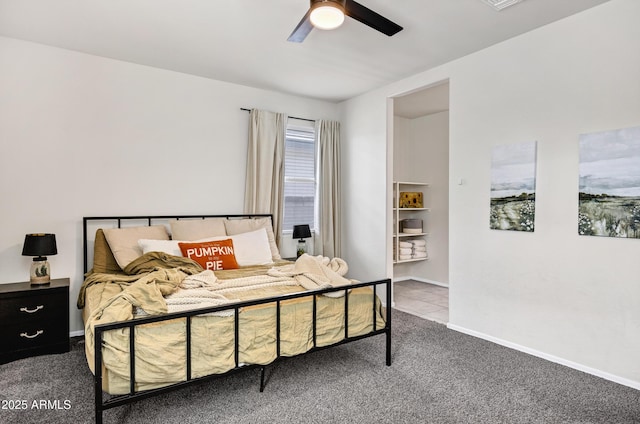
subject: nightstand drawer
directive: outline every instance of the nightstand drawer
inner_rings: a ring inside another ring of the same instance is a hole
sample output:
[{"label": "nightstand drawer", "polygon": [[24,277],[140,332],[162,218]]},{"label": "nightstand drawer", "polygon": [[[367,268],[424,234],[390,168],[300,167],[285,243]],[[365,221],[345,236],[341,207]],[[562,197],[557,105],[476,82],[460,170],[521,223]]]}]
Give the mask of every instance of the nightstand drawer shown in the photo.
[{"label": "nightstand drawer", "polygon": [[3,327],[0,331],[0,337],[3,341],[0,351],[4,353],[15,350],[30,349],[60,343],[68,342],[68,336],[65,323],[48,320],[50,321],[24,323],[13,325]]},{"label": "nightstand drawer", "polygon": [[64,290],[59,292],[46,293],[35,295],[10,298],[4,300],[0,309],[0,325],[10,325],[16,322],[45,321],[62,316],[67,312],[67,294]]}]

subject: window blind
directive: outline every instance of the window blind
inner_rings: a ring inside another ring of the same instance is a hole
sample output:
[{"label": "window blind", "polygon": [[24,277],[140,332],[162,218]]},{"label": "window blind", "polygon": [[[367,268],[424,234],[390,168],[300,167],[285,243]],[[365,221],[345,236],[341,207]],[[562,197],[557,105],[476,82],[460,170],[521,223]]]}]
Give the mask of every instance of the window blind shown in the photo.
[{"label": "window blind", "polygon": [[317,227],[315,220],[316,212],[316,161],[315,132],[313,127],[307,127],[288,125],[286,133],[284,165],[284,196],[283,231],[291,231],[294,225],[308,224],[313,232]]}]

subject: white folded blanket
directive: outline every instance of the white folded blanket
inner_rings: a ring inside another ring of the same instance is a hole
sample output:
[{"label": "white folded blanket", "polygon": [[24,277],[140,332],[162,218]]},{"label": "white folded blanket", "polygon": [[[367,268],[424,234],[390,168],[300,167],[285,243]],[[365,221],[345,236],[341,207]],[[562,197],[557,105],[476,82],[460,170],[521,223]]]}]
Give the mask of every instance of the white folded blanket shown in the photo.
[{"label": "white folded blanket", "polygon": [[[348,267],[345,261],[340,258],[331,258],[320,256],[312,256],[305,253],[296,260],[295,264],[271,268],[268,272],[268,276],[279,277],[292,277],[302,286],[306,289],[310,290],[346,286],[351,285],[351,281],[343,276],[347,273]],[[331,297],[341,297],[345,294],[343,291],[325,293],[324,296]]]},{"label": "white folded blanket", "polygon": [[401,242],[403,241],[399,242],[399,247],[402,248],[412,248],[413,246],[413,244],[409,242]]},{"label": "white folded blanket", "polygon": [[410,248],[400,248],[399,250],[399,254],[402,255],[410,255],[412,253],[412,249]]},{"label": "white folded blanket", "polygon": [[422,239],[415,239],[417,240],[412,240],[411,243],[412,243],[414,247],[421,246],[426,246],[426,241]]},{"label": "white folded blanket", "polygon": [[407,260],[408,260],[412,259],[412,255],[399,255],[398,260],[402,261]]},{"label": "white folded blanket", "polygon": [[422,258],[426,258],[427,257],[427,253],[425,252],[416,252],[412,255],[414,259]]},{"label": "white folded blanket", "polygon": [[[206,270],[198,274],[189,275],[182,281],[177,291],[165,297],[168,312],[179,312],[196,308],[201,308],[218,306],[237,301],[237,299],[229,298],[220,293],[215,291],[219,286],[219,281],[212,270]],[[234,314],[234,310],[227,310],[202,315],[226,316],[230,316]],[[141,316],[147,314],[142,310],[136,309],[137,314]]]},{"label": "white folded blanket", "polygon": [[412,249],[415,252],[425,252],[427,251],[426,246],[418,246]]}]

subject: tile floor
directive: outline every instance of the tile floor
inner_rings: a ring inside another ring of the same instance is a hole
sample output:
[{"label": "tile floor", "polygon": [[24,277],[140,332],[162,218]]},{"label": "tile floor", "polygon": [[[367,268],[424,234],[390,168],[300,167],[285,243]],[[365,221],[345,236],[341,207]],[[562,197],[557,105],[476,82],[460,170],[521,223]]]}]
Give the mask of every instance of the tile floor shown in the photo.
[{"label": "tile floor", "polygon": [[393,282],[393,290],[394,308],[423,318],[445,324],[448,322],[448,288],[427,283],[411,280]]}]

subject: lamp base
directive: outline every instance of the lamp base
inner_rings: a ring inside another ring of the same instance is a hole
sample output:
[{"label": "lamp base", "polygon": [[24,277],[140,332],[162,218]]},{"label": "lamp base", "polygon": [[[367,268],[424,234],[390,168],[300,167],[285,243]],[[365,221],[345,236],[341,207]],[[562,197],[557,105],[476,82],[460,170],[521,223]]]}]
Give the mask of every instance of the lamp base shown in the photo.
[{"label": "lamp base", "polygon": [[298,242],[297,247],[297,255],[296,255],[298,258],[307,252],[307,245],[305,240],[304,239],[300,239]]},{"label": "lamp base", "polygon": [[46,258],[39,257],[41,258],[34,258],[30,270],[30,281],[31,285],[41,285],[50,283],[50,266]]}]

